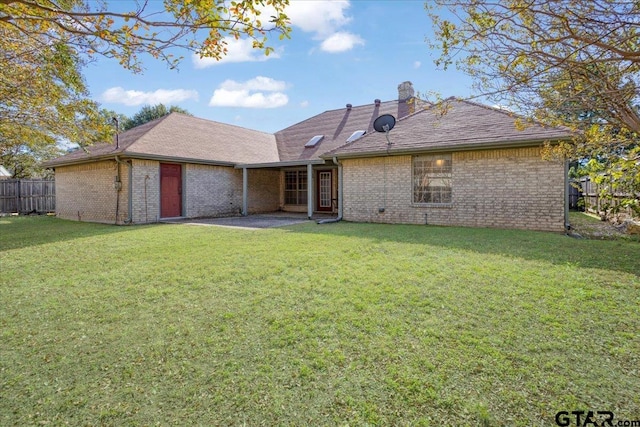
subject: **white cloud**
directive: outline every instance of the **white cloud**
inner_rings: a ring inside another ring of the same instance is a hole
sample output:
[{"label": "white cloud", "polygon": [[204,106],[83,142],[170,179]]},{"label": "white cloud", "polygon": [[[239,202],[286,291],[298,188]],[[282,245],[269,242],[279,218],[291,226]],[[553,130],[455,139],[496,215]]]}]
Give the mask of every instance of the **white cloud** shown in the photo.
[{"label": "white cloud", "polygon": [[412,68],[417,69],[421,67],[421,62],[419,61],[415,61]]},{"label": "white cloud", "polygon": [[283,106],[288,103],[288,98],[286,94],[278,92],[265,95],[264,93],[259,92],[251,94],[245,90],[230,91],[225,89],[216,89],[209,103],[210,106],[225,107],[261,108],[275,108]]},{"label": "white cloud", "polygon": [[302,31],[315,33],[320,38],[325,38],[350,22],[353,19],[345,15],[346,11],[350,6],[349,1],[322,1],[292,0],[289,5],[284,11],[291,20],[291,25],[300,28]]},{"label": "white cloud", "polygon": [[233,80],[225,80],[220,86],[220,88],[228,90],[238,90],[261,91],[269,91],[273,92],[278,91],[282,91],[286,89],[286,82],[275,80],[268,77],[258,76],[245,82],[237,82]]},{"label": "white cloud", "polygon": [[[326,52],[335,53],[347,51],[358,45],[365,44],[360,36],[343,31],[342,28],[351,22],[352,18],[346,14],[350,6],[350,2],[346,0],[292,0],[284,11],[291,21],[291,26],[308,33],[313,33],[313,38],[322,42],[321,49]],[[249,38],[232,38],[225,38],[227,53],[219,61],[213,58],[200,58],[198,54],[192,54],[192,63],[197,70],[225,63],[252,62],[260,62],[276,58],[280,58],[283,48],[278,49],[267,57],[262,51],[253,48],[253,41]],[[268,17],[275,14],[275,10],[271,5],[258,6],[261,14],[252,18],[258,18],[267,26]]]},{"label": "white cloud", "polygon": [[173,90],[161,89],[151,92],[146,92],[134,90],[126,90],[121,87],[113,87],[103,92],[101,99],[103,102],[123,104],[129,106],[136,106],[146,104],[154,105],[160,103],[167,104],[176,103],[191,99],[198,100],[198,92],[194,90],[177,89]]},{"label": "white cloud", "polygon": [[285,11],[291,21],[291,25],[308,33],[313,33],[314,38],[321,41],[321,50],[330,53],[337,53],[351,50],[357,45],[363,45],[364,41],[360,36],[343,30],[353,19],[346,14],[351,2],[344,0],[319,0],[315,1],[301,0],[292,0]]},{"label": "white cloud", "polygon": [[208,57],[202,58],[196,53],[192,54],[192,63],[196,69],[201,69],[224,63],[253,62],[261,62],[280,57],[279,51],[275,51],[266,56],[263,51],[253,48],[253,41],[248,38],[244,38],[236,39],[232,37],[223,39],[227,44],[227,54],[222,57],[219,61],[214,58]]},{"label": "white cloud", "polygon": [[259,76],[244,82],[239,82],[232,80],[226,80],[215,90],[209,102],[209,106],[222,107],[266,108],[276,108],[284,106],[288,103],[288,96],[283,92],[287,86],[286,82],[275,80],[267,77]]},{"label": "white cloud", "polygon": [[[358,36],[340,30],[352,21],[351,17],[346,15],[351,3],[346,0],[291,0],[289,4],[284,11],[291,21],[291,26],[308,33],[313,33],[313,38],[322,41],[322,51],[333,53],[343,52],[365,42]],[[226,42],[227,53],[219,60],[212,58],[200,58],[198,54],[192,54],[192,63],[196,69],[202,69],[225,63],[252,62],[261,62],[276,58],[280,58],[283,48],[277,49],[267,57],[261,50],[253,48],[253,41],[249,38],[236,39],[231,37],[222,39]],[[268,5],[258,6],[261,15],[251,17],[260,19],[266,27],[270,27],[267,23],[269,17],[275,14],[275,9]]]},{"label": "white cloud", "polygon": [[309,106],[309,101],[307,100],[300,102],[300,107],[305,108]]},{"label": "white cloud", "polygon": [[323,41],[321,45],[321,49],[326,52],[335,53],[347,51],[353,49],[357,45],[364,45],[364,40],[357,35],[346,32],[339,32],[332,35]]}]

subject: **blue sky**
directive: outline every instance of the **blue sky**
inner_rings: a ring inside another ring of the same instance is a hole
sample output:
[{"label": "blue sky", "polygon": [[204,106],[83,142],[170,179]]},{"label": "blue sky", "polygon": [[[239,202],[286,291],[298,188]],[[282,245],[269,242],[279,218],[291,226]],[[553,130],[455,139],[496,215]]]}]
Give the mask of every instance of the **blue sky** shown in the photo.
[{"label": "blue sky", "polygon": [[431,35],[431,26],[422,1],[375,1],[359,0],[345,1],[293,0],[287,12],[292,22],[291,39],[280,41],[276,37],[268,43],[276,49],[275,53],[266,58],[257,51],[251,51],[244,40],[229,45],[229,55],[221,61],[201,60],[188,52],[180,52],[185,57],[177,70],[171,70],[161,61],[150,59],[144,61],[145,72],[137,75],[122,68],[115,60],[99,58],[84,69],[92,98],[100,102],[103,107],[129,116],[134,114],[145,104],[177,105],[199,117],[267,132],[275,132],[327,110],[342,108],[348,103],[355,105],[373,103],[376,98],[386,101],[396,99],[398,84],[409,79],[419,93],[438,92],[442,97],[471,95],[471,79],[456,70],[438,71],[433,62],[438,53],[431,53],[425,38]]}]

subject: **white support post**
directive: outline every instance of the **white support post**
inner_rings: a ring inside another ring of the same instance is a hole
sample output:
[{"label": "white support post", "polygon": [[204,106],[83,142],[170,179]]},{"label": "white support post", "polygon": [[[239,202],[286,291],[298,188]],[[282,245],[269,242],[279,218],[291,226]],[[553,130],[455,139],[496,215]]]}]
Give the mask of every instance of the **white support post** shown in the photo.
[{"label": "white support post", "polygon": [[307,186],[308,186],[307,190],[308,212],[308,219],[312,219],[313,213],[313,196],[314,192],[313,191],[314,187],[313,182],[313,168],[312,164],[307,164]]},{"label": "white support post", "polygon": [[243,173],[242,192],[243,192],[242,199],[242,215],[247,217],[248,213],[248,169],[245,167],[242,168]]},{"label": "white support post", "polygon": [[343,177],[343,168],[341,163],[339,163],[338,166],[338,218],[342,220],[343,212]]}]

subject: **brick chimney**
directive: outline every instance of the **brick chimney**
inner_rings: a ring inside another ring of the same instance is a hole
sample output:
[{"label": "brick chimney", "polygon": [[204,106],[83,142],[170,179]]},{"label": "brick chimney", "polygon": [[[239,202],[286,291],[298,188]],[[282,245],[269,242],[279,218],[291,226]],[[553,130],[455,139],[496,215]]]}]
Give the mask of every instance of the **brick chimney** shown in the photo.
[{"label": "brick chimney", "polygon": [[398,100],[401,101],[405,101],[410,98],[413,98],[415,95],[415,90],[414,90],[412,82],[408,81],[405,81],[398,85]]},{"label": "brick chimney", "polygon": [[415,110],[415,103],[414,99],[415,95],[415,91],[411,82],[409,81],[405,81],[398,85],[398,109],[397,118],[399,119],[413,113]]}]

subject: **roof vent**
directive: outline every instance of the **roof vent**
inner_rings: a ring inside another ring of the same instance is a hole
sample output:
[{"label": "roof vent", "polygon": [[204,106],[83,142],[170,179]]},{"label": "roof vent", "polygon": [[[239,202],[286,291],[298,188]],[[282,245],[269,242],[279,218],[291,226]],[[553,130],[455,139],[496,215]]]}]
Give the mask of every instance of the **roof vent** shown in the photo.
[{"label": "roof vent", "polygon": [[324,137],[324,135],[315,135],[317,136],[313,136],[305,145],[305,147],[315,147]]},{"label": "roof vent", "polygon": [[348,143],[352,142],[358,139],[363,136],[366,132],[366,130],[360,130],[353,132],[349,138],[345,141]]},{"label": "roof vent", "polygon": [[376,106],[379,106],[381,104],[381,100],[379,99],[375,99],[374,102]]},{"label": "roof vent", "polygon": [[348,111],[351,110],[352,106],[353,105],[349,103],[345,105],[347,106],[346,107]]}]

